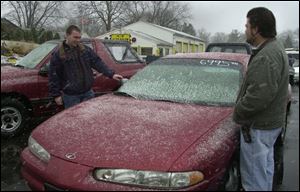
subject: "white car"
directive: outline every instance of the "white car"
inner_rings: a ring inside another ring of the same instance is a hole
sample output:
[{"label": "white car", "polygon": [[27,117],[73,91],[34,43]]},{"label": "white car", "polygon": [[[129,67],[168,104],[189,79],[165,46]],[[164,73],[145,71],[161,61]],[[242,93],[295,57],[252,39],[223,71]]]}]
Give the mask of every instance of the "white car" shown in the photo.
[{"label": "white car", "polygon": [[294,50],[286,50],[286,52],[289,57],[289,58],[293,58],[294,60],[293,67],[295,72],[294,75],[294,81],[295,83],[299,83],[299,51],[297,50],[298,51]]}]

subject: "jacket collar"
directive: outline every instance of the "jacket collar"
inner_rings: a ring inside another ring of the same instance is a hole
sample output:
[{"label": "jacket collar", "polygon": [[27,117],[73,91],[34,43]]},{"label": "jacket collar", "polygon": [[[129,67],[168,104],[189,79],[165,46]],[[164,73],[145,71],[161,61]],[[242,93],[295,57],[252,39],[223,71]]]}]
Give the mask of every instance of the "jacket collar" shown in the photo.
[{"label": "jacket collar", "polygon": [[[64,48],[69,50],[72,49],[74,49],[66,43],[66,40],[63,41],[63,46]],[[84,49],[85,49],[83,44],[81,43],[79,43],[78,46],[75,47],[75,49],[79,48],[80,51],[84,51]]]},{"label": "jacket collar", "polygon": [[261,51],[268,43],[273,41],[277,39],[275,38],[271,38],[269,39],[268,39],[261,44],[257,49],[253,49],[252,52],[251,57],[253,57]]}]

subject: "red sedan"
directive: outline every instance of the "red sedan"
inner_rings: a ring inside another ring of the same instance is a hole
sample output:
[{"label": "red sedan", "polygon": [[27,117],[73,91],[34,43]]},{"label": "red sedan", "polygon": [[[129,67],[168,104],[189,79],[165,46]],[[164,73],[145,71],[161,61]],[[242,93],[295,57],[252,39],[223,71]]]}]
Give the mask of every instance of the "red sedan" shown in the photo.
[{"label": "red sedan", "polygon": [[215,190],[220,189],[235,190],[239,188],[238,166],[239,126],[233,123],[232,118],[233,106],[249,59],[249,55],[225,53],[200,53],[168,56],[152,63],[136,74],[115,93],[95,98],[68,109],[47,120],[34,130],[29,139],[29,145],[22,153],[22,174],[32,189],[39,190],[108,190]]}]

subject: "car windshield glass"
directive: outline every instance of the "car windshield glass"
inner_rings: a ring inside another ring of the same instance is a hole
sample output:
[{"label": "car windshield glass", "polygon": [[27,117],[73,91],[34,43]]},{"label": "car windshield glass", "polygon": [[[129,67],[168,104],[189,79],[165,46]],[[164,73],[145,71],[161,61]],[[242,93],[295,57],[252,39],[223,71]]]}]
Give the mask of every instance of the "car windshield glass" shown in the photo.
[{"label": "car windshield glass", "polygon": [[117,92],[123,92],[134,97],[139,99],[160,100],[183,103],[189,103],[209,105],[219,105],[230,106],[234,104],[242,78],[242,65],[237,62],[220,60],[194,59],[160,59],[152,63],[139,72],[121,87]]},{"label": "car windshield glass", "polygon": [[116,43],[111,44],[107,43],[106,45],[108,48],[110,52],[115,59],[116,60],[120,62],[138,62],[139,60],[139,58],[134,54],[134,50],[129,47],[125,44],[114,44]]},{"label": "car windshield glass", "polygon": [[36,67],[36,65],[40,63],[53,49],[57,46],[57,44],[49,43],[44,43],[33,50],[28,54],[16,63],[18,65],[24,66],[26,68],[31,68],[31,69]]}]

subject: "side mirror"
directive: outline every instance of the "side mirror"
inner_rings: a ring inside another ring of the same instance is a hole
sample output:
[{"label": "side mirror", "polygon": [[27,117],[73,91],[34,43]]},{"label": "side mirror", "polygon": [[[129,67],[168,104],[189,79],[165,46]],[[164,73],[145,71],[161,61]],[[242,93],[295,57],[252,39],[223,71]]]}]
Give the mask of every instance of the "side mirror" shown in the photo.
[{"label": "side mirror", "polygon": [[39,74],[40,75],[45,77],[48,76],[48,72],[49,66],[47,65],[45,65],[40,69]]}]

